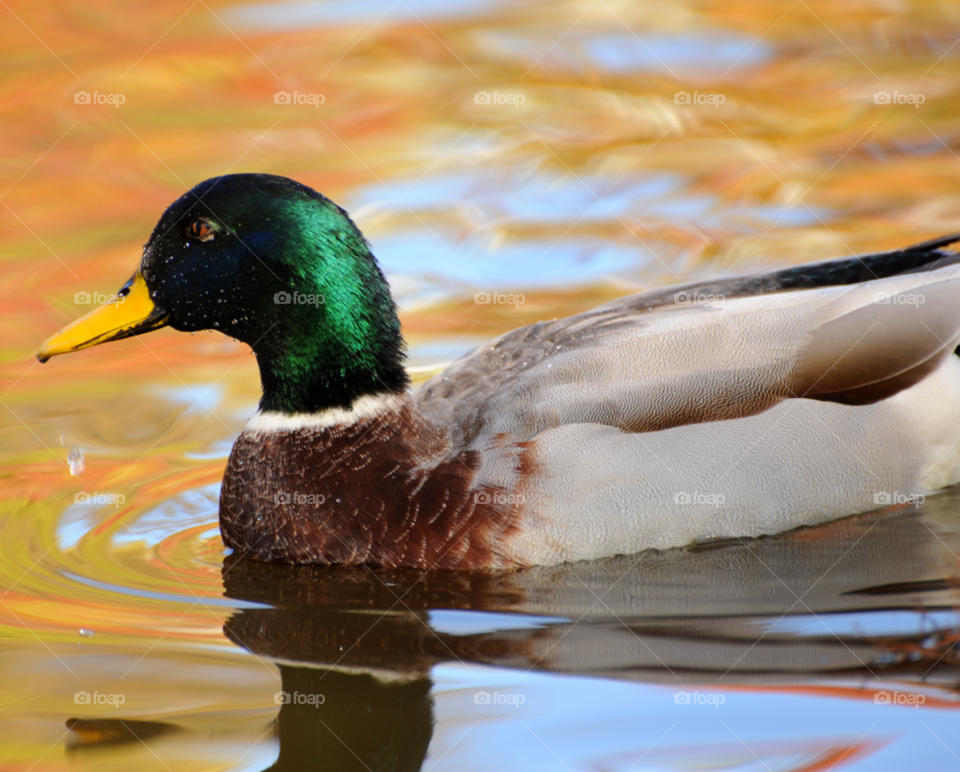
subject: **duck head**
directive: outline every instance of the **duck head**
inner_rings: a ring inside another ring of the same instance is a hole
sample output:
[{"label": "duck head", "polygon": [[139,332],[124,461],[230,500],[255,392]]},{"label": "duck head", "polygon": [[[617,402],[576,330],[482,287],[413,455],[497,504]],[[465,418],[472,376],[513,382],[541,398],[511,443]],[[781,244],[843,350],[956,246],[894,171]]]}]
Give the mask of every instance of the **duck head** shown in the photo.
[{"label": "duck head", "polygon": [[284,177],[260,174],[237,174],[209,179],[182,196],[164,212],[144,249],[139,268],[118,293],[121,302],[101,306],[46,340],[35,354],[42,363],[55,356],[170,326],[179,331],[218,330],[250,345],[257,356],[263,391],[260,410],[293,414],[338,407],[348,409],[359,396],[403,391],[409,383],[403,366],[404,350],[395,303],[367,242],[345,211],[315,190]]}]

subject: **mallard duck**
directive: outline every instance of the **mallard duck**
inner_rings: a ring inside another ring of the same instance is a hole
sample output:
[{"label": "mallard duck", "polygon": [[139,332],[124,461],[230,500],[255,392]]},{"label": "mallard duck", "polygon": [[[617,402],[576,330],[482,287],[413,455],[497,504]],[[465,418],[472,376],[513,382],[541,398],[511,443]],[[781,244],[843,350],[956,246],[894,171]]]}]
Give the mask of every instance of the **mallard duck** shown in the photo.
[{"label": "mallard duck", "polygon": [[954,352],[960,338],[960,254],[945,250],[960,234],[893,251],[811,264],[756,276],[687,285],[632,295],[575,316],[526,326],[482,345],[415,390],[410,388],[396,306],[368,243],[343,209],[308,187],[278,175],[236,174],[205,180],[164,212],[145,247],[139,268],[118,293],[123,302],[100,307],[52,336],[36,352],[40,360],[169,326],[182,331],[217,329],[251,346],[259,364],[263,399],[232,448],[221,487],[220,522],[224,543],[238,553],[263,561],[456,569],[523,567],[669,548],[712,537],[756,537],[900,503],[918,503],[926,493],[960,481],[960,362]]}]

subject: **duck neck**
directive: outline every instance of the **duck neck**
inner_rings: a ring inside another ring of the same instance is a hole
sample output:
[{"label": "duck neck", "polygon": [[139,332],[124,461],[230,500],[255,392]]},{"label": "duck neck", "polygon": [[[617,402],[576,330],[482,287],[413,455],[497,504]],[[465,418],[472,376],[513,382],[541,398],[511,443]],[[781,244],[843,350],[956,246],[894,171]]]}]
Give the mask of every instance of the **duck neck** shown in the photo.
[{"label": "duck neck", "polygon": [[361,397],[403,393],[410,383],[403,365],[403,344],[394,307],[392,303],[382,309],[375,325],[348,315],[338,316],[328,308],[313,318],[299,313],[296,325],[279,325],[253,347],[258,360],[263,393],[260,410],[289,414],[315,413],[334,408],[349,410]]}]

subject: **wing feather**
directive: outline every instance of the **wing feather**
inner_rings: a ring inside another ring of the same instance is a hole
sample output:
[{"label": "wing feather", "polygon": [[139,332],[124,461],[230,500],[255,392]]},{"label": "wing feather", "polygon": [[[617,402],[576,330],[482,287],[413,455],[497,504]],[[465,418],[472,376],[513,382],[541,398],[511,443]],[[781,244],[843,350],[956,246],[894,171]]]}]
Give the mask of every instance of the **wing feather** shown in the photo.
[{"label": "wing feather", "polygon": [[[887,398],[925,378],[960,342],[960,255],[942,249],[960,238],[956,234],[902,250],[810,265],[755,277],[660,290],[628,297],[576,316],[520,328],[477,348],[419,389],[416,396],[421,410],[460,432],[456,445],[477,447],[526,441],[549,428],[571,423],[596,423],[638,433],[687,424],[743,417],[759,413],[788,398],[804,397],[850,404],[865,404]],[[709,297],[706,303],[686,303],[682,294]]]}]

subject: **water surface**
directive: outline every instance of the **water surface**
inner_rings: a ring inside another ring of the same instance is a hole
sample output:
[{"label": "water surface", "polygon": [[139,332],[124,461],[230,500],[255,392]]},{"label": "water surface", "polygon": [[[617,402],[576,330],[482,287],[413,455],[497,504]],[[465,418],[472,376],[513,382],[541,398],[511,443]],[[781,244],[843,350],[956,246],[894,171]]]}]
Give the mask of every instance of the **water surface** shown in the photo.
[{"label": "water surface", "polygon": [[[925,502],[782,536],[517,572],[461,574],[266,566],[227,555],[217,529],[217,498],[226,455],[260,395],[255,361],[246,348],[215,332],[188,336],[167,330],[37,365],[31,354],[42,339],[124,284],[162,208],[209,175],[256,171],[290,175],[346,206],[369,238],[399,300],[415,379],[422,380],[476,344],[522,324],[577,312],[626,293],[692,279],[732,275],[897,246],[960,229],[957,57],[960,13],[945,4],[494,2],[217,2],[195,4],[11,4],[3,8],[0,191],[0,463],[0,765],[18,770],[342,770],[955,769],[960,765],[956,728],[960,675],[960,497],[950,490]],[[523,295],[520,304],[475,304],[477,292]],[[319,107],[277,102],[280,93],[324,96]],[[921,106],[884,103],[881,94],[924,96]],[[79,93],[124,99],[83,104]]]}]

